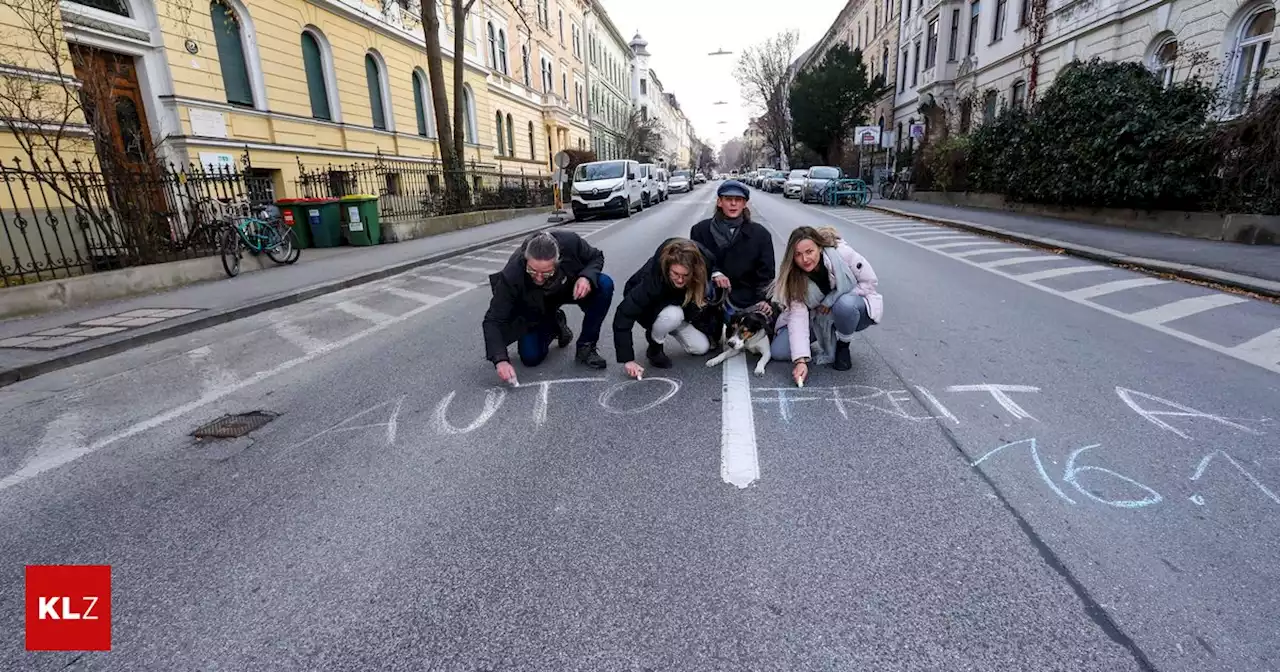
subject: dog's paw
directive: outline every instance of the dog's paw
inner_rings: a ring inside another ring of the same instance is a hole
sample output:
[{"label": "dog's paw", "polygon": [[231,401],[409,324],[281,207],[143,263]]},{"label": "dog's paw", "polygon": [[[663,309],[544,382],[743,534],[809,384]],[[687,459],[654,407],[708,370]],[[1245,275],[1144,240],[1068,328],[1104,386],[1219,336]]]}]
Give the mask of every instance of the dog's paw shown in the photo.
[{"label": "dog's paw", "polygon": [[757,377],[762,377],[765,375],[765,371],[760,369],[756,369],[753,374]]},{"label": "dog's paw", "polygon": [[717,365],[717,361],[714,359],[710,359],[704,364],[708,368],[712,368]]}]

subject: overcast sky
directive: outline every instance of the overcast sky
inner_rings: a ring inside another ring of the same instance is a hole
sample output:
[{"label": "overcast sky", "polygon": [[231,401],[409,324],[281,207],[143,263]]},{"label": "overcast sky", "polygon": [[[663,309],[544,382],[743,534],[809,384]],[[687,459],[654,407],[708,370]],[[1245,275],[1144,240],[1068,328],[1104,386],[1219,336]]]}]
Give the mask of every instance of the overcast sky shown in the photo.
[{"label": "overcast sky", "polygon": [[[666,92],[674,94],[698,136],[718,149],[722,143],[742,133],[753,112],[745,108],[739,86],[731,74],[742,50],[788,29],[798,30],[800,38],[795,56],[812,46],[826,31],[845,4],[843,0],[604,0],[602,4],[624,38],[629,42],[638,31],[648,43],[651,69],[655,70]],[[735,52],[730,55],[708,56],[719,49]],[[714,106],[716,101],[727,101],[727,105]]]}]

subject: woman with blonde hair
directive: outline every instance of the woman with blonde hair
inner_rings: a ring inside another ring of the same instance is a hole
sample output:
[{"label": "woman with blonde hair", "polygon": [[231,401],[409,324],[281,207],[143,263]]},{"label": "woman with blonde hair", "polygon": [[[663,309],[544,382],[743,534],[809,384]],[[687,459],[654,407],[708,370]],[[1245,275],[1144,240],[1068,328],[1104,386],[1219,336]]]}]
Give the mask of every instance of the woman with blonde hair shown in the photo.
[{"label": "woman with blonde hair", "polygon": [[[801,226],[792,232],[788,241],[775,291],[775,298],[784,309],[777,323],[776,336],[772,342],[772,359],[794,362],[793,379],[800,385],[808,376],[808,365],[832,363],[835,370],[849,370],[852,366],[849,344],[855,333],[882,321],[883,300],[877,289],[878,279],[869,262],[845,242],[834,228]],[[811,350],[811,343],[817,346],[816,353]]]},{"label": "woman with blonde hair", "polygon": [[652,256],[625,284],[623,298],[616,311],[613,325],[615,350],[618,362],[624,364],[627,375],[637,378],[643,374],[643,368],[636,363],[632,337],[633,325],[638,323],[646,328],[647,358],[657,368],[671,368],[672,362],[663,350],[663,343],[668,335],[673,335],[689,355],[704,355],[710,348],[709,338],[692,325],[692,320],[708,303],[710,292],[709,278],[713,257],[705,247],[685,238],[670,238],[663,242]]}]

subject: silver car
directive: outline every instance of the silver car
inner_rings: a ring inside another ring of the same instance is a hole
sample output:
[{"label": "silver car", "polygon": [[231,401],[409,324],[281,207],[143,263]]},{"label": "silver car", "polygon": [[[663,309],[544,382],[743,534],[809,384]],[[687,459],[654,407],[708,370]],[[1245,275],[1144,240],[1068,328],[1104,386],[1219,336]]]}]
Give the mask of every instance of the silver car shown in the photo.
[{"label": "silver car", "polygon": [[810,168],[801,193],[801,203],[816,202],[821,202],[823,193],[829,182],[840,178],[841,172],[839,168],[830,166],[816,166]]},{"label": "silver car", "polygon": [[783,186],[783,194],[785,198],[800,198],[808,173],[808,169],[793,169],[789,173]]}]

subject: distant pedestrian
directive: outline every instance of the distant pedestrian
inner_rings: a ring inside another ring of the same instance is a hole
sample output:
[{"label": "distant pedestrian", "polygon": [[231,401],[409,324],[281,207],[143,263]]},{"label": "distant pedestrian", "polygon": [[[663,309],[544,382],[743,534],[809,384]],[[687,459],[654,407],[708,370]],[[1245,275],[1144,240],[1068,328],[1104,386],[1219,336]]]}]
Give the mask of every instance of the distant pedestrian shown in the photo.
[{"label": "distant pedestrian", "polygon": [[682,238],[670,238],[663,242],[649,260],[629,278],[624,287],[624,296],[616,311],[613,324],[615,349],[618,362],[624,364],[627,375],[638,378],[645,370],[635,362],[632,329],[637,322],[646,328],[647,360],[658,368],[670,368],[673,361],[665,354],[663,342],[668,335],[673,335],[689,355],[704,355],[710,348],[708,337],[692,325],[691,318],[707,305],[710,297],[709,270],[712,265],[712,256],[709,250],[693,241]]},{"label": "distant pedestrian", "polygon": [[531,367],[539,365],[547,356],[553,339],[563,349],[574,339],[562,306],[572,304],[582,309],[584,314],[575,360],[591,368],[604,369],[608,363],[597,353],[597,342],[614,294],[614,280],[603,272],[604,254],[577,234],[567,231],[544,232],[528,237],[501,271],[490,276],[490,283],[493,294],[482,325],[487,357],[495,366],[500,379],[509,383],[516,382],[515,371],[509,360],[507,347],[518,340],[518,351],[522,364]]},{"label": "distant pedestrian", "polygon": [[710,250],[714,258],[712,281],[720,288],[728,291],[727,301],[722,305],[709,306],[696,320],[699,328],[710,335],[715,344],[719,345],[720,325],[735,312],[758,306],[768,316],[771,312],[769,298],[770,288],[776,276],[776,264],[772,237],[769,230],[753,220],[748,205],[749,189],[738,180],[727,180],[718,187],[716,208],[713,216],[697,223],[691,229],[690,238]]},{"label": "distant pedestrian", "polygon": [[[849,370],[852,366],[849,344],[855,333],[881,322],[884,302],[878,291],[878,279],[870,263],[843,240],[834,228],[801,226],[790,234],[776,289],[776,300],[785,308],[777,324],[776,338],[772,342],[772,359],[795,362],[792,378],[799,384],[808,377],[808,365],[832,363],[835,370]],[[817,354],[811,353],[811,341],[817,345]]]}]

